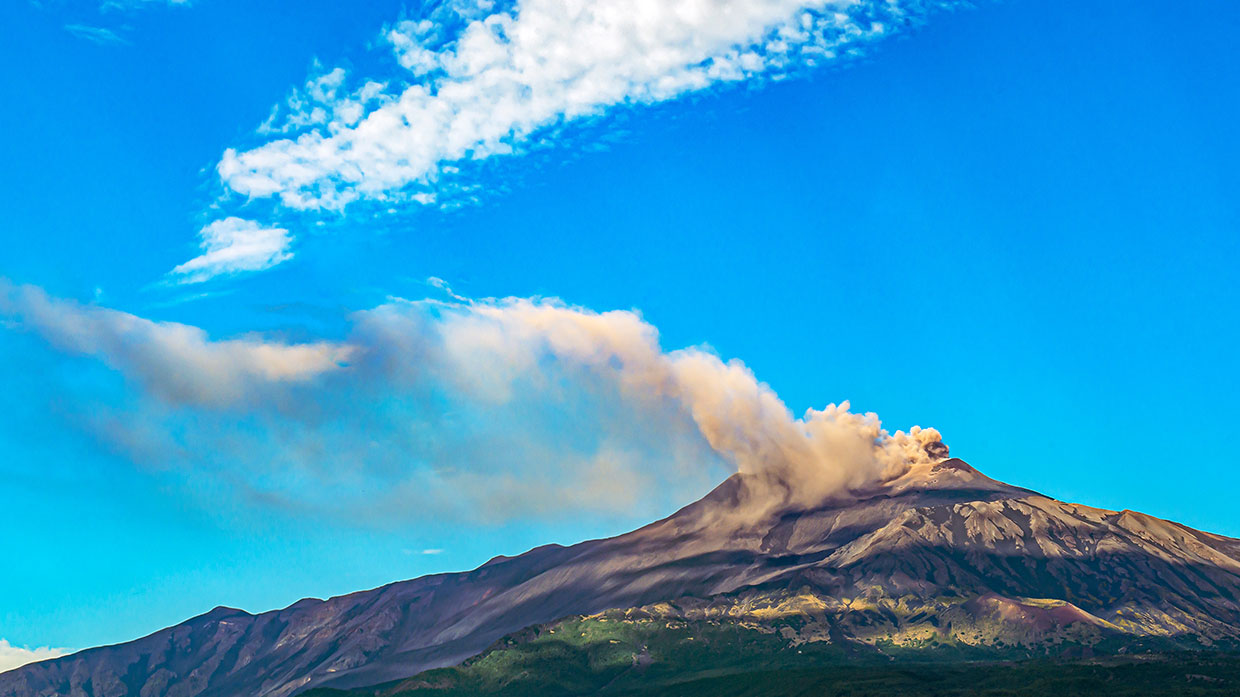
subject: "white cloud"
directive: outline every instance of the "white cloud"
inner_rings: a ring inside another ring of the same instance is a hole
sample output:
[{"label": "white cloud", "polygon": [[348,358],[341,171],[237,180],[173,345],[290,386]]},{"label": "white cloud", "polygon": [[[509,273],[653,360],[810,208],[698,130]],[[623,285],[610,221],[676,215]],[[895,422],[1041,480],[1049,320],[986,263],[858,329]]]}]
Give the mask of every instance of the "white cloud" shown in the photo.
[{"label": "white cloud", "polygon": [[78,24],[71,24],[65,26],[66,31],[77,37],[102,45],[126,45],[131,42],[107,28]]},{"label": "white cloud", "polygon": [[30,663],[59,657],[68,654],[69,650],[49,647],[41,647],[32,649],[13,646],[6,639],[0,639],[0,673],[11,670]]},{"label": "white cloud", "polygon": [[[347,73],[340,67],[319,74],[307,81],[303,88],[292,93],[283,105],[276,105],[266,121],[259,127],[258,132],[264,135],[293,132],[307,128],[331,125],[335,128],[355,125],[369,108],[382,100],[387,83],[369,81],[353,93],[346,93],[343,88]],[[277,124],[282,113],[285,119]],[[322,70],[321,66],[316,62],[316,69]]]},{"label": "white cloud", "polygon": [[301,132],[297,137],[281,137],[249,150],[226,150],[217,169],[226,186],[249,197],[277,197],[286,206],[299,209],[341,209],[358,199],[433,201],[425,194],[454,163],[516,152],[542,131],[627,104],[651,104],[717,85],[779,76],[856,54],[861,47],[936,8],[954,4],[954,0],[687,0],[680,2],[651,2],[647,0],[522,0],[498,8],[490,2],[446,3],[428,18],[400,21],[382,34],[404,73],[387,82],[367,81],[355,90],[345,89],[346,75],[340,68],[323,73],[290,99],[282,124],[275,112],[261,130],[265,134]]},{"label": "white cloud", "polygon": [[235,217],[229,217],[209,223],[199,231],[200,245],[204,253],[174,268],[171,273],[179,283],[199,283],[220,275],[265,270],[293,257],[288,250],[292,242],[292,237],[287,229],[275,227],[266,227],[254,221]]}]

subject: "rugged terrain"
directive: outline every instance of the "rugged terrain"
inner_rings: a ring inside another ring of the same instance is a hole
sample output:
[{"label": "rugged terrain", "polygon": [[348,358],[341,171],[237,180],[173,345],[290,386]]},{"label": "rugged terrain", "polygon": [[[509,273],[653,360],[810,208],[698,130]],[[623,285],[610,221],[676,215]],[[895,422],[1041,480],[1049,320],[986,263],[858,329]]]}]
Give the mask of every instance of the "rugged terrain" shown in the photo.
[{"label": "rugged terrain", "polygon": [[[989,479],[958,459],[938,459],[865,491],[852,491],[805,511],[755,511],[748,500],[746,478],[734,476],[702,500],[661,521],[616,538],[537,548],[517,557],[499,557],[470,572],[429,576],[322,601],[305,599],[285,609],[255,615],[223,607],[133,642],[88,650],[0,675],[0,697],[60,695],[169,697],[224,696],[286,697],[316,686],[350,688],[402,680],[428,669],[455,665],[524,630],[550,632],[557,620],[653,627],[720,627],[776,640],[780,650],[857,659],[925,649],[1018,651],[1025,656],[1072,649],[1117,653],[1154,645],[1164,648],[1226,646],[1240,638],[1240,542],[1130,511],[1112,512],[1063,502]],[[645,661],[631,640],[614,639],[621,665]]]}]

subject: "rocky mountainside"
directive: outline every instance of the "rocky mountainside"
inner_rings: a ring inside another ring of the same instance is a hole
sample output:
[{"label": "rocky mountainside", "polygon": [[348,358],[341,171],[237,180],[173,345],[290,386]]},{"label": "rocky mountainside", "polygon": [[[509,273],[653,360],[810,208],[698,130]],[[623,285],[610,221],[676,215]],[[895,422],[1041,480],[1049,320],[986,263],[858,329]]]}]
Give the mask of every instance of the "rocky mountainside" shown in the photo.
[{"label": "rocky mountainside", "polygon": [[683,622],[722,616],[757,619],[796,616],[792,640],[810,642],[850,641],[915,646],[933,636],[971,646],[1111,642],[1160,636],[1203,644],[1240,639],[1240,542],[1130,511],[1114,512],[1065,503],[987,478],[959,459],[938,459],[866,491],[853,491],[806,511],[753,511],[745,478],[736,475],[700,501],[663,520],[622,536],[572,545],[540,547],[516,557],[499,557],[470,572],[429,576],[322,601],[302,600],[286,609],[255,615],[223,607],[133,642],[85,651],[0,674],[0,696],[285,697],[315,686],[347,688],[392,681],[476,655],[505,635],[564,617],[635,607]]}]

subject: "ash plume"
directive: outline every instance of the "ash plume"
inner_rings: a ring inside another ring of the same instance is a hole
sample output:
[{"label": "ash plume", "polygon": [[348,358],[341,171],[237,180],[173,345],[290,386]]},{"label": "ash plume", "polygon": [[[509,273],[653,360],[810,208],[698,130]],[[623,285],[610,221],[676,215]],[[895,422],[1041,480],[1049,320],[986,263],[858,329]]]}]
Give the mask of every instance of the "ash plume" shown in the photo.
[{"label": "ash plume", "polygon": [[4,283],[0,288],[0,313],[13,328],[31,331],[66,353],[91,356],[125,377],[129,397],[110,413],[85,418],[84,426],[136,461],[225,483],[256,501],[377,518],[456,515],[493,522],[526,516],[554,516],[577,510],[641,513],[698,495],[731,471],[746,474],[748,502],[758,509],[804,507],[897,477],[915,464],[945,456],[939,433],[926,427],[888,433],[874,413],[854,413],[847,401],[795,416],[773,390],[739,360],[724,360],[703,347],[664,350],[657,329],[634,311],[597,312],[551,299],[393,300],[351,316],[351,330],[342,338],[292,344],[256,335],[214,340],[199,328],[48,297],[41,289]]}]

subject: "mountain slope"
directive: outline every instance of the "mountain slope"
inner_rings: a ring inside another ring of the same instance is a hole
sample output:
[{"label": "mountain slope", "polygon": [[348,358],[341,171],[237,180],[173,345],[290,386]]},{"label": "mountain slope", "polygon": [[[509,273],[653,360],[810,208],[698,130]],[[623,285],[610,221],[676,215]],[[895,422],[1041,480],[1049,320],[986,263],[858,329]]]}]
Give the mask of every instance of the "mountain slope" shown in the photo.
[{"label": "mountain slope", "polygon": [[476,655],[505,634],[563,617],[687,598],[685,607],[745,608],[745,593],[787,592],[821,608],[823,633],[834,627],[859,642],[921,640],[931,618],[951,623],[950,636],[979,645],[997,641],[1034,644],[1071,638],[1090,642],[1104,636],[1192,637],[1204,643],[1240,637],[1240,542],[1128,511],[1112,512],[1061,502],[989,479],[958,459],[920,464],[897,479],[799,512],[753,511],[744,478],[735,476],[702,500],[661,521],[622,536],[565,547],[545,546],[512,558],[499,557],[471,572],[430,576],[322,601],[305,599],[283,610],[254,615],[224,607],[134,642],[91,650],[0,674],[0,697],[58,695],[180,697],[239,695],[283,697],[315,685],[350,687],[395,680]]},{"label": "mountain slope", "polygon": [[957,650],[944,645],[896,652],[890,646],[861,650],[842,642],[789,643],[783,635],[741,622],[692,620],[669,622],[660,616],[613,611],[585,618],[577,617],[520,632],[459,666],[428,671],[402,681],[351,690],[312,688],[304,697],[572,697],[583,695],[634,697],[641,695],[783,697],[791,695],[839,695],[885,697],[904,695],[1064,697],[1230,695],[1240,693],[1240,652],[1176,650],[1164,642],[1153,642],[1160,652],[1084,657],[1054,650],[1050,657],[1030,658],[1013,649]]}]

